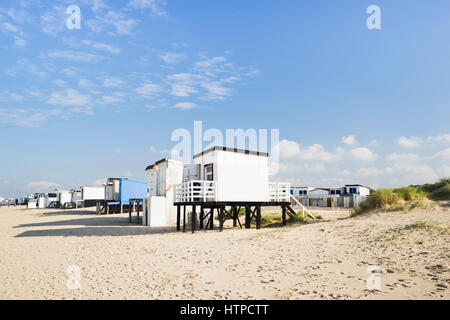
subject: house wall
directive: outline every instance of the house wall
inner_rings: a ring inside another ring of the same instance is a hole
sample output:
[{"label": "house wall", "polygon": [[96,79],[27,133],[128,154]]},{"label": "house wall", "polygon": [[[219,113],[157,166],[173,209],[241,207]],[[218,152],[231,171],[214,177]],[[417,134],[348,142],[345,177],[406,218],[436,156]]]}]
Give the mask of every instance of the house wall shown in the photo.
[{"label": "house wall", "polygon": [[325,196],[329,194],[329,191],[328,190],[316,189],[318,190],[313,190],[309,192],[309,196],[312,197],[321,197]]},{"label": "house wall", "polygon": [[201,179],[204,180],[204,166],[213,163],[214,180],[216,188],[216,201],[247,201],[264,202],[268,201],[268,158],[264,156],[260,156],[219,150],[215,150],[206,154],[196,158],[194,162],[201,165]]},{"label": "house wall", "polygon": [[127,205],[129,204],[129,199],[146,199],[147,195],[148,184],[145,182],[135,181],[131,180],[121,179],[120,184],[119,200],[122,204]]},{"label": "house wall", "polygon": [[105,196],[104,188],[102,187],[83,187],[81,188],[82,194],[82,200],[104,200]]},{"label": "house wall", "polygon": [[[184,169],[186,165],[179,161],[169,159],[168,161],[159,164],[152,169],[148,170],[148,177],[149,201],[151,202],[153,198],[158,198],[163,197],[165,200],[165,204],[162,213],[165,217],[166,224],[176,222],[176,207],[173,205],[174,201],[174,185],[183,182]],[[150,202],[149,209],[153,206]],[[159,202],[161,200],[154,200]],[[159,204],[157,207],[160,208]]]}]

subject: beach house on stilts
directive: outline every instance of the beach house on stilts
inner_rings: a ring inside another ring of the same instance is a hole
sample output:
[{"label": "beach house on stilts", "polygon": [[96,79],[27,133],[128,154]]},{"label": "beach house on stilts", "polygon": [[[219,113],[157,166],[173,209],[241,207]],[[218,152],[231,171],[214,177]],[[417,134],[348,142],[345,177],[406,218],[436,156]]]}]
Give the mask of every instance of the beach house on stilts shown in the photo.
[{"label": "beach house on stilts", "polygon": [[232,219],[234,227],[242,226],[238,216],[242,209],[245,213],[245,228],[250,228],[253,219],[258,230],[261,226],[261,208],[265,206],[281,206],[283,224],[286,224],[286,214],[296,214],[290,206],[290,183],[269,182],[269,168],[268,153],[223,147],[214,147],[195,155],[192,164],[184,164],[178,161],[164,159],[147,168],[149,175],[149,196],[144,207],[144,224],[152,226],[151,220],[171,222],[176,216],[177,230],[186,230],[186,221],[190,220],[193,233],[197,228],[204,229],[214,229],[214,216],[218,216],[219,228],[222,231],[225,220]]}]

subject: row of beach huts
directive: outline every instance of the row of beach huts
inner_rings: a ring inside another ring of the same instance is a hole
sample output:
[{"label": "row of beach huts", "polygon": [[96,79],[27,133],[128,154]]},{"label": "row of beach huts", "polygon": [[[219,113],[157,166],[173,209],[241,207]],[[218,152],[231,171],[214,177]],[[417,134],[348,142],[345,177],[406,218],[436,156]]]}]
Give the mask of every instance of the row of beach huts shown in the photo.
[{"label": "row of beach huts", "polygon": [[[252,221],[256,221],[256,228],[260,227],[262,206],[280,206],[284,225],[286,221],[286,215],[297,214],[291,207],[298,204],[303,215],[307,214],[313,216],[306,207],[311,206],[325,206],[332,205],[339,206],[339,199],[358,197],[362,199],[370,192],[369,188],[359,185],[349,185],[339,188],[317,188],[293,187],[287,182],[269,182],[269,170],[268,153],[215,146],[195,155],[191,164],[176,160],[165,158],[146,167],[147,182],[136,181],[125,178],[108,178],[102,187],[83,187],[71,190],[56,190],[52,193],[38,193],[14,201],[18,205],[25,205],[29,208],[57,208],[61,209],[95,207],[98,214],[129,213],[130,223],[132,213],[137,213],[137,222],[150,227],[166,226],[176,223],[178,230],[185,230],[187,222],[194,231],[196,227],[212,229],[214,225],[214,216],[216,215],[221,230],[226,219],[233,219],[233,226],[242,226],[239,217],[244,211],[245,227],[249,228]],[[142,211],[142,220],[138,217]],[[349,201],[345,206],[350,207]]]}]

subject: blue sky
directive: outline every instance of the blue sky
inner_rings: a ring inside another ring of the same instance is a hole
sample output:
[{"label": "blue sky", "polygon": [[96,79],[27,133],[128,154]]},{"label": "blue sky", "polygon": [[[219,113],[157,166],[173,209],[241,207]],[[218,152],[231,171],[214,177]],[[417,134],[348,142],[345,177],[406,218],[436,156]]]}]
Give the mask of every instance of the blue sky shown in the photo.
[{"label": "blue sky", "polygon": [[[2,1],[0,8],[0,130],[1,143],[0,196],[8,197],[49,190],[96,184],[110,176],[123,176],[145,180],[145,166],[165,156],[175,143],[170,141],[171,132],[179,127],[193,131],[194,120],[202,120],[204,128],[280,129],[280,172],[271,180],[288,181],[295,185],[332,186],[348,183],[365,183],[375,188],[433,181],[450,174],[450,45],[448,34],[450,27],[450,3],[446,1],[236,1],[128,0],[24,1]],[[66,7],[77,4],[81,10],[81,30],[69,30],[66,26]],[[381,30],[369,30],[366,25],[368,5],[377,4],[381,10]]]}]

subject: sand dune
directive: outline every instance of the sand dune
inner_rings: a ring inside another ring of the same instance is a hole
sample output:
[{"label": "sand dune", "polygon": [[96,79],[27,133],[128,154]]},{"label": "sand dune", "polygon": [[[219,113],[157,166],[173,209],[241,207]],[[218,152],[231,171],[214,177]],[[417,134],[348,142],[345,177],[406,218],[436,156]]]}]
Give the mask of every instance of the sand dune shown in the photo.
[{"label": "sand dune", "polygon": [[[449,204],[445,204],[432,211],[419,210],[409,213],[372,213],[355,218],[343,219],[342,212],[323,214],[323,221],[280,228],[276,227],[259,230],[232,229],[228,221],[225,232],[201,231],[194,234],[175,232],[173,227],[153,229],[128,223],[127,215],[96,216],[92,211],[78,210],[61,211],[55,210],[28,210],[20,208],[0,208],[0,299],[275,299],[449,299],[450,272],[448,267],[449,257]],[[81,274],[78,288],[77,271]],[[379,290],[372,287],[379,282]]]}]

